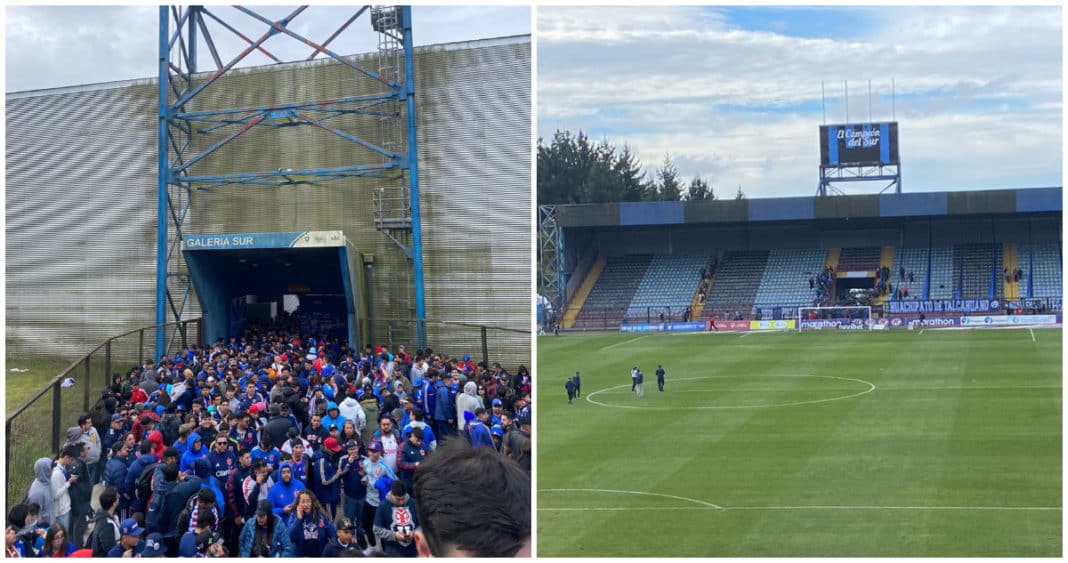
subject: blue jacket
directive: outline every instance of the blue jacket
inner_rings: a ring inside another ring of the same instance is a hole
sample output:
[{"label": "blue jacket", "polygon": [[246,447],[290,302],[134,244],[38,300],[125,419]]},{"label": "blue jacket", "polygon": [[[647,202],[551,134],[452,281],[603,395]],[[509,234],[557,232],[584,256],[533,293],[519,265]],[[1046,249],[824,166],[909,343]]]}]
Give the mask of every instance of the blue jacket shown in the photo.
[{"label": "blue jacket", "polygon": [[[270,488],[268,497],[272,504],[273,513],[281,517],[283,516],[285,507],[291,505],[299,491],[305,489],[305,485],[299,480],[293,477],[288,486],[280,480]],[[279,469],[287,467],[292,468],[289,462],[282,462]]]},{"label": "blue jacket", "polygon": [[481,421],[476,418],[469,423],[467,428],[472,447],[486,447],[495,448],[490,431]]},{"label": "blue jacket", "polygon": [[330,416],[329,413],[333,410],[339,410],[337,403],[333,401],[329,401],[327,407],[327,415],[322,417],[322,426],[329,429],[332,424],[336,424],[339,430],[343,428],[345,420],[345,417],[339,413],[336,417]]},{"label": "blue jacket", "polygon": [[444,421],[456,419],[455,411],[455,407],[450,399],[450,394],[448,388],[439,380],[435,388],[436,391],[435,395],[434,420]]},{"label": "blue jacket", "polygon": [[341,481],[344,493],[346,496],[358,499],[362,502],[366,495],[366,487],[361,481],[359,470],[362,465],[363,458],[357,457],[356,461],[350,463],[349,459],[347,455],[343,455],[339,460],[338,465],[342,473],[342,477]]},{"label": "blue jacket", "polygon": [[[436,437],[431,428],[430,425],[426,425],[424,421],[422,426],[423,432],[423,443],[431,450],[435,449],[436,441]],[[402,438],[406,443],[412,431],[412,429],[416,427],[412,422],[403,427],[402,434]]]},{"label": "blue jacket", "polygon": [[436,387],[431,381],[427,380],[423,385],[422,400],[422,406],[426,420],[433,420],[436,403]]},{"label": "blue jacket", "polygon": [[127,494],[130,499],[134,498],[136,482],[145,468],[150,465],[159,462],[154,454],[149,453],[141,455],[134,460],[131,464],[124,479],[122,491]]},{"label": "blue jacket", "polygon": [[223,454],[219,454],[214,448],[207,454],[207,460],[209,464],[214,483],[220,489],[224,488],[229,475],[237,466],[237,461],[236,456],[229,447]]},{"label": "blue jacket", "polygon": [[179,470],[183,472],[191,471],[196,460],[207,455],[207,449],[202,442],[199,450],[194,450],[195,442],[202,439],[198,433],[194,432],[188,436],[189,450],[184,453],[180,459]]},{"label": "blue jacket", "polygon": [[[273,516],[274,524],[270,548],[270,557],[281,557],[285,558],[294,557],[293,546],[288,531],[281,518]],[[252,550],[257,525],[255,518],[250,518],[245,524],[239,536],[239,557],[250,557]]]},{"label": "blue jacket", "polygon": [[315,515],[306,515],[301,519],[293,518],[288,527],[289,537],[292,544],[294,557],[319,557],[329,541],[337,535],[335,526],[325,514],[320,513]]},{"label": "blue jacket", "polygon": [[104,476],[103,476],[105,487],[115,487],[121,491],[124,491],[124,482],[129,469],[126,459],[114,455],[106,464],[104,470]]},{"label": "blue jacket", "polygon": [[331,456],[320,450],[313,455],[309,477],[309,487],[321,503],[328,503],[333,504],[340,501],[340,492],[341,480],[336,477],[337,467]]},{"label": "blue jacket", "polygon": [[250,451],[250,456],[253,463],[258,459],[265,459],[272,471],[278,468],[281,460],[281,454],[277,447],[273,447],[269,450],[263,450],[261,446],[257,446]]}]

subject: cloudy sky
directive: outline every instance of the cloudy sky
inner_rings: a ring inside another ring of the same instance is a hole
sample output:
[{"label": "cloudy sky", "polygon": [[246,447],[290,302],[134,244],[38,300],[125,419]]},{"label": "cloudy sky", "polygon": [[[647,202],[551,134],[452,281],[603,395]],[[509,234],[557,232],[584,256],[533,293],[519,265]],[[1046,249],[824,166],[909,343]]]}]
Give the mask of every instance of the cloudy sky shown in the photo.
[{"label": "cloudy sky", "polygon": [[[632,147],[650,172],[670,152],[684,177],[699,175],[712,181],[719,196],[732,195],[739,185],[751,197],[814,195],[818,181],[818,127],[823,121],[821,81],[825,83],[827,124],[846,122],[845,81],[849,84],[848,112],[851,123],[869,119],[868,80],[872,80],[871,116],[874,121],[898,120],[904,191],[925,191],[1062,185],[1062,39],[1061,8],[948,8],[926,7],[886,8],[724,7],[578,8],[542,6],[537,11],[538,133],[547,140],[555,130],[585,131],[595,139]],[[882,184],[845,187],[845,193],[876,193]],[[891,104],[891,76],[896,94]]]},{"label": "cloudy sky", "polygon": [[[11,6],[6,8],[6,75],[5,92],[10,92],[151,77],[157,74],[156,60],[158,52],[158,8],[154,6],[64,6]],[[483,7],[414,6],[413,11],[413,33],[416,46],[531,33],[531,9],[525,6]],[[311,6],[293,20],[290,29],[317,43],[323,42],[358,10],[358,6]],[[366,53],[378,48],[366,12],[328,46],[341,54]],[[207,9],[254,41],[265,32],[266,25],[229,6],[209,6]],[[225,64],[248,45],[208,17],[204,19]],[[279,35],[268,39],[263,46],[282,61],[302,60],[313,50],[286,36]],[[293,10],[294,6],[269,6],[251,8],[271,20],[281,19]],[[237,66],[269,65],[273,60],[258,52],[253,52]],[[201,46],[200,67],[214,70],[214,63],[207,49]]]}]

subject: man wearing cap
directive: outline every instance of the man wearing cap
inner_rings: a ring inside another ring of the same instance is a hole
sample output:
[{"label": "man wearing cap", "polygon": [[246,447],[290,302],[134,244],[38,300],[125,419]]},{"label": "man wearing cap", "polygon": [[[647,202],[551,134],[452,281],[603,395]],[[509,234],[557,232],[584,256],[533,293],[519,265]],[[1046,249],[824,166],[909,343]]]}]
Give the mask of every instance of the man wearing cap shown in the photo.
[{"label": "man wearing cap", "polygon": [[241,531],[239,553],[240,557],[281,557],[286,558],[294,556],[292,545],[287,529],[280,517],[274,515],[270,501],[261,501],[256,505],[255,517],[248,520]]},{"label": "man wearing cap", "polygon": [[316,496],[329,517],[333,519],[337,513],[337,506],[340,501],[340,481],[341,475],[338,469],[338,463],[342,449],[336,438],[328,436],[324,441],[321,449],[313,454],[311,460],[311,472],[309,482],[309,487]]},{"label": "man wearing cap", "polygon": [[360,481],[366,488],[365,502],[362,517],[363,528],[369,543],[374,543],[376,535],[373,529],[375,517],[380,501],[379,493],[375,486],[378,480],[384,476],[396,480],[397,476],[382,459],[383,446],[380,442],[372,441],[367,445],[368,457],[363,459],[363,476]]},{"label": "man wearing cap", "polygon": [[118,543],[107,553],[107,558],[139,557],[144,549],[145,545],[141,540],[144,530],[134,518],[128,518],[120,523],[120,538]]},{"label": "man wearing cap", "polygon": [[354,536],[356,529],[356,525],[351,519],[344,516],[339,516],[336,521],[335,525],[337,532],[336,537],[330,539],[323,551],[322,557],[327,558],[341,557],[348,550],[358,546]]},{"label": "man wearing cap", "polygon": [[[358,536],[363,536],[360,524],[366,491],[366,487],[361,481],[363,474],[363,461],[360,455],[360,444],[355,440],[349,440],[343,445],[345,453],[337,460],[338,471],[341,476],[344,516],[354,522],[355,528],[359,531]],[[367,542],[362,541],[364,548]]]}]

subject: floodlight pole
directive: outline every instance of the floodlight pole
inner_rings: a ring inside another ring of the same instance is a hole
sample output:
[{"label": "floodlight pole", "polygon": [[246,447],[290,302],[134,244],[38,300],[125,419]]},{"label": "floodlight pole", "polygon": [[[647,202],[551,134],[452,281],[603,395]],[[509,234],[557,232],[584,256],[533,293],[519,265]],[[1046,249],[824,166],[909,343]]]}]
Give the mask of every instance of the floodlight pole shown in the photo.
[{"label": "floodlight pole", "polygon": [[159,21],[158,46],[159,50],[158,69],[159,74],[158,87],[159,100],[158,119],[157,218],[157,258],[156,301],[156,340],[154,359],[158,359],[164,352],[166,313],[167,275],[168,271],[167,224],[168,200],[167,196],[168,184],[168,150],[167,143],[169,111],[167,87],[169,83],[168,76],[169,47],[168,42],[168,7],[162,4],[159,8]]},{"label": "floodlight pole", "polygon": [[414,51],[412,32],[411,7],[406,5],[401,8],[401,17],[405,63],[405,94],[407,105],[407,165],[409,172],[411,206],[412,250],[416,307],[417,340],[419,348],[426,348],[425,319],[426,321],[424,285],[418,166],[418,152],[415,103],[413,56]]}]

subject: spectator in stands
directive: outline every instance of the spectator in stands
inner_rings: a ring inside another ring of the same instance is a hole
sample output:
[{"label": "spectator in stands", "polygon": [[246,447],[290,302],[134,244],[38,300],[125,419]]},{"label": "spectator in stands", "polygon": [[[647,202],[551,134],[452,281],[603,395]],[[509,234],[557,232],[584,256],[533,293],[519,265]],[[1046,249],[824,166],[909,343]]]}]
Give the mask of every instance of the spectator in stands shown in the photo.
[{"label": "spectator in stands", "polygon": [[93,482],[86,461],[89,449],[85,441],[81,440],[81,427],[71,429],[79,433],[75,442],[68,442],[66,449],[72,458],[67,471],[77,477],[68,489],[71,502],[69,540],[78,548],[83,547],[87,524],[87,519],[91,513],[90,502],[92,495]]},{"label": "spectator in stands", "polygon": [[291,508],[292,519],[288,526],[288,533],[293,549],[293,557],[320,557],[330,539],[336,537],[336,530],[332,522],[314,494],[308,490],[300,490]]},{"label": "spectator in stands", "polygon": [[69,557],[71,553],[75,551],[76,547],[68,538],[67,532],[64,526],[57,522],[50,526],[45,538],[44,545],[44,549],[39,557],[56,558],[64,558]]},{"label": "spectator in stands", "polygon": [[144,549],[144,544],[141,540],[144,530],[135,519],[129,518],[121,522],[120,527],[120,537],[119,542],[105,555],[109,558],[133,558],[139,556]]},{"label": "spectator in stands", "polygon": [[[412,535],[416,550],[421,557],[452,557],[465,556],[488,557],[527,557],[531,556],[530,541],[530,478],[516,464],[489,448],[472,448],[459,441],[453,441],[436,450],[417,470],[414,483],[415,513],[418,528]],[[494,514],[493,526],[484,526],[487,510]],[[466,479],[456,479],[455,475],[465,475]]]},{"label": "spectator in stands", "polygon": [[60,523],[65,530],[70,527],[71,503],[69,489],[78,480],[79,476],[69,470],[74,458],[77,454],[69,448],[63,448],[51,473],[51,487],[53,502],[54,521]]},{"label": "spectator in stands", "polygon": [[119,503],[118,489],[114,487],[106,487],[99,496],[99,503],[101,507],[95,513],[93,530],[89,547],[92,548],[92,557],[104,557],[119,540],[120,536],[120,521],[117,514]]},{"label": "spectator in stands", "polygon": [[294,555],[288,531],[281,519],[275,515],[269,501],[259,501],[255,511],[255,516],[246,522],[241,532],[239,557],[293,557]]},{"label": "spectator in stands", "polygon": [[30,487],[27,498],[27,502],[36,504],[40,507],[38,516],[48,525],[55,521],[51,483],[52,467],[52,459],[43,457],[37,460],[34,465],[35,479]]}]

